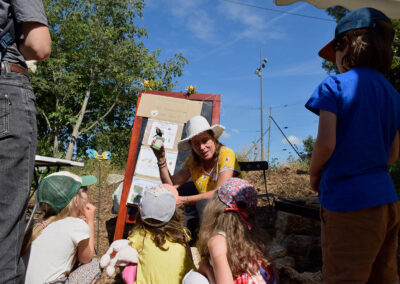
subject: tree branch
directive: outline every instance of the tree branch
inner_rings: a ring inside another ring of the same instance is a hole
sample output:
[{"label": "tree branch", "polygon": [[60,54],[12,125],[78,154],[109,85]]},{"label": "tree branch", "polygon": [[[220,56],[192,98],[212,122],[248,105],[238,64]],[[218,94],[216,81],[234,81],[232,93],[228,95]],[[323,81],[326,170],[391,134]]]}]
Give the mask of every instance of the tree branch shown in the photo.
[{"label": "tree branch", "polygon": [[84,133],[90,130],[91,129],[107,116],[112,110],[115,106],[117,102],[117,100],[119,96],[119,94],[118,94],[115,99],[113,104],[110,107],[105,114],[100,117],[99,119],[92,123],[92,125],[91,125],[87,128],[82,130],[80,133]]}]

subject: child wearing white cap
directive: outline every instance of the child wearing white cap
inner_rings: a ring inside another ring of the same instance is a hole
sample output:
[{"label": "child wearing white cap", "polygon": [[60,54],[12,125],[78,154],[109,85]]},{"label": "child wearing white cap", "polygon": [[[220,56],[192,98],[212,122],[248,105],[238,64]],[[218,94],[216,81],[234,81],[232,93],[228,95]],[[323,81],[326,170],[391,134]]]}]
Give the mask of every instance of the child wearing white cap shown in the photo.
[{"label": "child wearing white cap", "polygon": [[[42,180],[37,191],[37,197],[41,208],[45,213],[44,221],[34,226],[32,231],[28,232],[25,238],[22,253],[26,267],[25,284],[48,283],[91,283],[99,277],[101,273],[98,260],[93,258],[95,254],[94,245],[94,223],[96,207],[87,201],[86,187],[97,182],[96,176],[78,176],[69,172],[63,171],[49,175]],[[83,265],[72,271],[76,261]]]},{"label": "child wearing white cap", "polygon": [[138,253],[138,262],[136,272],[136,284],[147,283],[159,283],[180,284],[185,274],[189,271],[194,268],[188,243],[190,239],[186,230],[183,225],[183,213],[180,209],[176,210],[176,198],[178,194],[176,190],[173,186],[164,184],[156,186],[144,192],[141,202],[136,224],[128,239],[132,247],[136,249]]}]

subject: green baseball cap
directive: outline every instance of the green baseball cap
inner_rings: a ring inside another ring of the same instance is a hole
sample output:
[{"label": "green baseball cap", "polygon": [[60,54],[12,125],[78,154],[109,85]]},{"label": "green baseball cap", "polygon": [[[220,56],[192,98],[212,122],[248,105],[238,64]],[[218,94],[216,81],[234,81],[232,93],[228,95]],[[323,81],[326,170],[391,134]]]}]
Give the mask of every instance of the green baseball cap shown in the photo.
[{"label": "green baseball cap", "polygon": [[94,184],[97,182],[97,178],[94,176],[79,176],[74,174],[67,171],[60,171],[47,176],[40,183],[38,190],[37,197],[39,202],[49,204],[52,208],[52,212],[56,213],[60,211],[67,206],[78,192],[80,188]]}]

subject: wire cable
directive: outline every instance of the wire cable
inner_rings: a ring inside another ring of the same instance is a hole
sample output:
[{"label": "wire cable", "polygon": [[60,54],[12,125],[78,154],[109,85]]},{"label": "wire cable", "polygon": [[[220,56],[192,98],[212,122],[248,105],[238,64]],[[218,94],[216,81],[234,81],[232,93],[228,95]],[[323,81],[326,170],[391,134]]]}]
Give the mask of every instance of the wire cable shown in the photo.
[{"label": "wire cable", "polygon": [[331,22],[335,22],[337,21],[325,18],[318,17],[305,15],[296,13],[288,12],[280,10],[263,7],[248,3],[230,0],[221,0],[223,1],[239,5],[246,6],[259,9],[275,12],[279,13],[286,14],[303,17],[308,18],[325,21]]}]

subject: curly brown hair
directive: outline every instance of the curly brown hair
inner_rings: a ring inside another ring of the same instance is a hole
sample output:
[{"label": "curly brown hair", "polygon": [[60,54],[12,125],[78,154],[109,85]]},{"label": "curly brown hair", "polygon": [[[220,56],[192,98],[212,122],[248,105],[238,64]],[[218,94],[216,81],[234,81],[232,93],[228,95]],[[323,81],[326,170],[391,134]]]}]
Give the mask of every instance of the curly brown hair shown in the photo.
[{"label": "curly brown hair", "polygon": [[334,42],[334,49],[342,51],[349,47],[342,59],[342,66],[347,71],[355,67],[368,67],[376,70],[386,75],[387,75],[390,69],[393,57],[393,53],[392,46],[394,34],[393,26],[385,21],[377,21],[375,28],[365,28],[349,30],[336,38]]},{"label": "curly brown hair", "polygon": [[248,271],[255,275],[260,270],[260,263],[263,268],[272,267],[272,262],[264,242],[268,235],[266,232],[262,231],[256,221],[254,210],[249,210],[247,220],[251,226],[251,231],[247,226],[240,218],[236,212],[226,211],[227,206],[221,202],[216,192],[212,199],[208,203],[204,211],[203,220],[200,229],[198,242],[196,244],[202,259],[209,259],[210,255],[207,243],[210,238],[220,232],[225,232],[228,252],[227,253],[228,262],[234,278]]},{"label": "curly brown hair", "polygon": [[[221,147],[224,146],[215,136],[214,132],[211,130],[207,130],[206,132],[211,136],[213,141],[215,144],[216,150],[214,154],[213,159],[217,158],[220,152]],[[202,160],[195,151],[191,147],[191,155],[193,156],[193,160],[195,165],[200,165],[202,164]],[[189,140],[189,144],[191,145],[191,140]]]},{"label": "curly brown hair", "polygon": [[186,245],[188,241],[189,231],[184,227],[183,222],[183,218],[184,214],[182,209],[177,208],[173,216],[170,221],[164,224],[158,220],[152,219],[146,219],[145,222],[142,219],[139,212],[137,217],[135,226],[129,234],[133,234],[135,231],[139,231],[144,232],[144,236],[143,241],[144,241],[146,234],[150,233],[152,239],[155,243],[157,247],[166,252],[169,249],[164,247],[165,242],[167,237],[172,242],[179,243],[183,245]]}]

